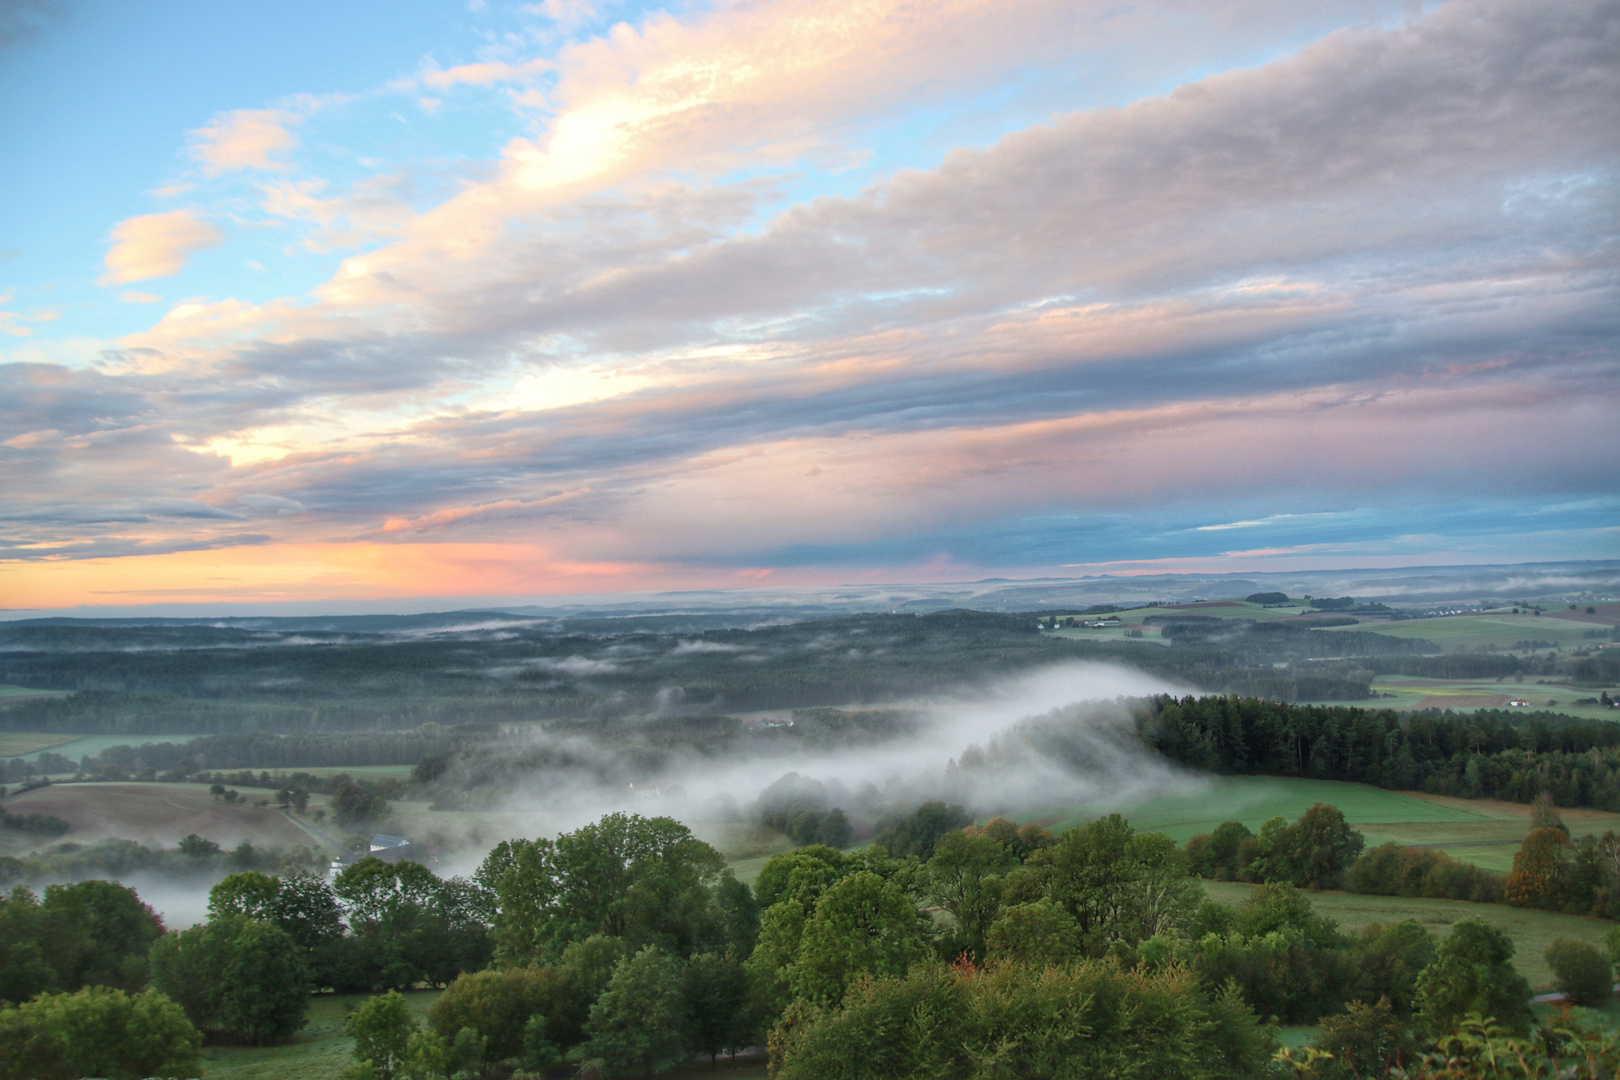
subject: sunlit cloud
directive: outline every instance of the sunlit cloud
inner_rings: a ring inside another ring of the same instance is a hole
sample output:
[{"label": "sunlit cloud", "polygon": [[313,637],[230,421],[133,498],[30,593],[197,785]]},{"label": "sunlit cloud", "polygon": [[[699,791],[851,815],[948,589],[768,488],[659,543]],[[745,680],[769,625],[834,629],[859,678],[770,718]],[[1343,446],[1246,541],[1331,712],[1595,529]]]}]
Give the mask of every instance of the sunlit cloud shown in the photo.
[{"label": "sunlit cloud", "polygon": [[391,550],[436,590],[484,595],[855,577],[933,578],[1086,567],[1449,560],[1520,549],[1593,550],[1620,510],[1602,497],[1620,488],[1614,194],[1620,71],[1604,1],[1454,0],[1419,14],[1369,0],[1306,6],[1260,0],[1224,7],[956,0],[941,5],[770,0],[643,15],[592,36],[607,5],[547,2],[520,29],[457,55],[402,57],[392,80],[327,109],[312,95],[217,115],[189,144],[196,165],[169,186],[194,208],[131,217],[114,229],[103,285],[178,275],[197,251],[229,244],[222,268],[138,325],[122,307],[114,342],[43,328],[53,299],[1,311],[0,426],[15,544],[35,589],[185,594],[183,566],[230,559],[246,593],[374,597],[420,585],[384,567]]},{"label": "sunlit cloud", "polygon": [[131,217],[112,230],[113,244],[104,258],[105,272],[100,279],[102,284],[125,284],[178,274],[196,252],[218,247],[223,243],[224,234],[218,227],[187,209]]},{"label": "sunlit cloud", "polygon": [[301,118],[295,113],[278,109],[243,109],[220,114],[203,127],[191,133],[191,153],[209,177],[237,170],[281,171],[289,166],[282,156],[298,144],[289,129],[299,123]]}]

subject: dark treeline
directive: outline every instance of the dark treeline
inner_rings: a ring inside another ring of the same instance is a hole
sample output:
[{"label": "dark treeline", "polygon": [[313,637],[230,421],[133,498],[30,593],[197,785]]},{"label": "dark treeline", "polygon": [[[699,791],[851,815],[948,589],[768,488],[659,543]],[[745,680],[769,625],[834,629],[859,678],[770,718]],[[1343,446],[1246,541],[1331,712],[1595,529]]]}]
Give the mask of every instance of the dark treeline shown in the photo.
[{"label": "dark treeline", "polygon": [[1222,774],[1291,776],[1367,783],[1377,786],[1475,798],[1488,797],[1528,803],[1545,791],[1557,805],[1620,810],[1620,725],[1543,712],[1483,710],[1471,713],[1411,712],[1343,706],[1308,706],[1232,696],[1161,697],[1140,704],[1135,710],[1138,730],[1143,742],[1181,764]]}]

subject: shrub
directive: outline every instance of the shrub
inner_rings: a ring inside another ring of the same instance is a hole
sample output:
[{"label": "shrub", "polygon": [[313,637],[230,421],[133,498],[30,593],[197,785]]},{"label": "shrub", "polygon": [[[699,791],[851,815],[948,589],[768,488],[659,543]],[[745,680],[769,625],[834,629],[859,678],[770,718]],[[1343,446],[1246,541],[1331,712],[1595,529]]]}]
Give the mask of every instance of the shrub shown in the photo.
[{"label": "shrub", "polygon": [[1561,938],[1554,941],[1544,952],[1544,957],[1554,973],[1556,984],[1575,1004],[1586,1006],[1597,1005],[1612,998],[1613,972],[1610,964],[1596,947],[1584,942]]}]

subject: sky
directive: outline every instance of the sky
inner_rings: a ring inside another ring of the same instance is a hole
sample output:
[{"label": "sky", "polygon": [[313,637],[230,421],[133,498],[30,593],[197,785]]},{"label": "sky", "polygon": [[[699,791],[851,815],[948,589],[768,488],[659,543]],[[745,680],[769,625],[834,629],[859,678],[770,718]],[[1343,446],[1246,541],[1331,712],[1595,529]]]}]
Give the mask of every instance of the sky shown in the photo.
[{"label": "sky", "polygon": [[0,608],[492,597],[861,582],[1498,563],[1620,557],[1620,198],[1620,0],[1230,0],[937,0],[723,0],[656,6],[598,0],[226,4],[211,0],[0,0]]}]

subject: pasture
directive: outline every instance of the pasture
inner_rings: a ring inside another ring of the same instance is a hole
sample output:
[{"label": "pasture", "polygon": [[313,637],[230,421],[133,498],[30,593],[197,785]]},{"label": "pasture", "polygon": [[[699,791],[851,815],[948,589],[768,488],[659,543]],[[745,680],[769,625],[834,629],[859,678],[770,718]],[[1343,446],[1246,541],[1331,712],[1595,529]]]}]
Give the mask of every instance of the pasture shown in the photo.
[{"label": "pasture", "polygon": [[1241,821],[1255,831],[1267,819],[1275,815],[1294,820],[1317,801],[1337,806],[1351,823],[1362,829],[1387,823],[1456,823],[1477,820],[1479,816],[1459,807],[1440,804],[1408,794],[1353,783],[1269,777],[1190,777],[1183,790],[1133,802],[1048,806],[1017,815],[1019,821],[1037,821],[1059,832],[1115,811],[1127,817],[1138,830],[1163,832],[1180,842],[1229,820]]},{"label": "pasture", "polygon": [[[1437,848],[1458,861],[1474,863],[1484,869],[1505,873],[1511,869],[1513,855],[1530,830],[1530,806],[1494,800],[1474,800],[1386,790],[1360,784],[1272,777],[1211,777],[1190,781],[1187,790],[1138,802],[1044,807],[1017,816],[1019,821],[1037,821],[1059,832],[1112,812],[1122,813],[1138,831],[1162,831],[1181,844],[1197,833],[1207,833],[1226,820],[1239,820],[1256,832],[1268,817],[1281,816],[1292,821],[1318,800],[1340,808],[1349,822],[1364,834],[1368,848],[1386,842]],[[1620,814],[1582,809],[1559,810],[1574,838],[1620,830]]]},{"label": "pasture", "polygon": [[[281,1080],[293,1077],[310,1080],[336,1080],[347,1066],[353,1063],[353,1039],[344,1033],[344,1022],[347,1015],[367,999],[367,995],[347,994],[340,995],[326,994],[312,997],[305,1028],[285,1043],[265,1047],[206,1046],[202,1053],[203,1074],[210,1080]],[[418,1022],[426,1026],[426,1012],[441,991],[417,990],[405,992],[409,1008]]]},{"label": "pasture", "polygon": [[[1370,924],[1414,919],[1430,931],[1443,936],[1454,922],[1466,917],[1477,917],[1505,932],[1515,945],[1514,964],[1538,991],[1552,988],[1553,976],[1542,955],[1547,946],[1560,937],[1584,941],[1601,947],[1601,938],[1614,924],[1604,920],[1496,905],[1473,904],[1461,901],[1370,896],[1333,892],[1309,893],[1312,906],[1320,913],[1338,922],[1342,930],[1353,931]],[[1204,887],[1209,897],[1232,905],[1242,900],[1259,886],[1205,881]]]},{"label": "pasture", "polygon": [[76,761],[85,756],[93,756],[115,746],[136,746],[168,742],[180,743],[196,737],[195,735],[179,734],[124,734],[63,735],[58,736],[62,741],[50,747],[16,754],[26,760],[37,761],[40,753],[49,752],[60,754]]},{"label": "pasture", "polygon": [[45,813],[67,820],[73,827],[65,836],[36,839],[38,847],[66,841],[90,843],[109,838],[122,838],[172,847],[187,834],[196,834],[230,849],[245,841],[257,847],[307,847],[311,842],[308,835],[273,806],[259,807],[239,802],[231,805],[216,799],[201,785],[141,783],[89,783],[81,784],[57,784],[10,796],[4,800],[4,809],[15,814]]},{"label": "pasture", "polygon": [[0,732],[0,758],[19,757],[57,748],[77,740],[80,736],[45,733],[9,732]]},{"label": "pasture", "polygon": [[1488,645],[1507,651],[1522,641],[1551,641],[1559,650],[1592,645],[1598,640],[1587,636],[1588,632],[1599,631],[1604,642],[1611,628],[1620,623],[1620,603],[1594,605],[1594,614],[1586,614],[1584,604],[1575,611],[1549,609],[1539,616],[1525,608],[1515,615],[1510,608],[1458,615],[1396,621],[1368,620],[1357,626],[1341,628],[1367,630],[1401,638],[1430,640],[1448,651],[1479,650]]},{"label": "pasture", "polygon": [[1361,704],[1367,707],[1405,710],[1432,708],[1470,711],[1481,708],[1506,708],[1511,699],[1527,700],[1531,709],[1555,708],[1560,713],[1591,719],[1620,720],[1620,710],[1596,704],[1576,705],[1577,700],[1596,698],[1598,691],[1589,687],[1578,687],[1557,683],[1503,679],[1448,680],[1405,676],[1376,676],[1373,680],[1373,691],[1387,696]]}]

